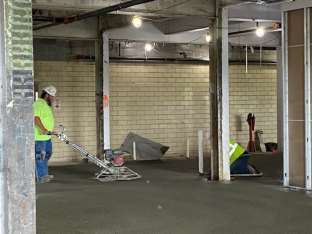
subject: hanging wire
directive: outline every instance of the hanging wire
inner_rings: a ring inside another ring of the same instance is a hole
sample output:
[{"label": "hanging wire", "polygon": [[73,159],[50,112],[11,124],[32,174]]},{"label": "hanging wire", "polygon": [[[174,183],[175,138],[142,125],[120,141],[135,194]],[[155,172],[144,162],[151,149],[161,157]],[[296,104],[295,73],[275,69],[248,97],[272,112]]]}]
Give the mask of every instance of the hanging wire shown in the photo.
[{"label": "hanging wire", "polygon": [[260,44],[260,66],[262,66],[262,44]]},{"label": "hanging wire", "polygon": [[245,48],[246,56],[246,71],[244,72],[248,73],[248,46],[246,43],[246,50]]}]

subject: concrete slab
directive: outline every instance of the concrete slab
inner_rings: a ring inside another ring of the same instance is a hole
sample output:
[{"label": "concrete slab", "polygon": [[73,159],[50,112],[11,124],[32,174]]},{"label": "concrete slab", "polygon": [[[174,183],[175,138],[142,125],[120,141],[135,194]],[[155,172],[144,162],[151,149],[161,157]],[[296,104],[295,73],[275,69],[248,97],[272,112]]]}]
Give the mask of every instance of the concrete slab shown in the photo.
[{"label": "concrete slab", "polygon": [[170,160],[161,162],[143,162],[128,163],[129,167],[136,170],[143,175],[143,179],[129,182],[101,183],[92,179],[92,174],[97,169],[89,165],[83,164],[74,166],[52,167],[51,171],[55,176],[55,181],[48,184],[37,185],[37,234],[69,234],[73,233],[104,234],[156,234],[223,233],[247,233],[312,233],[311,213],[312,203],[312,198],[301,192],[288,192],[277,185],[277,180],[271,180],[269,184],[266,180],[234,180],[231,184],[213,183],[207,183],[195,173],[196,162],[188,160]]}]

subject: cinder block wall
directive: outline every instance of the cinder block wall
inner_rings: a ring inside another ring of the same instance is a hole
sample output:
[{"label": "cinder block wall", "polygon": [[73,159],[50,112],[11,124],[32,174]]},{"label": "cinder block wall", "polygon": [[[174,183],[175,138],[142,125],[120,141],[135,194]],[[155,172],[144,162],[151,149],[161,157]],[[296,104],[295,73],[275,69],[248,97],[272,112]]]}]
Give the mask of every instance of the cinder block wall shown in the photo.
[{"label": "cinder block wall", "polygon": [[264,131],[263,138],[265,142],[277,142],[277,70],[276,66],[270,65],[252,65],[248,66],[248,73],[246,73],[246,67],[242,65],[230,65],[230,127],[231,137],[246,147],[248,142],[248,125],[246,121],[248,113],[254,113],[256,117],[256,129],[260,129]]},{"label": "cinder block wall", "polygon": [[[168,64],[110,64],[111,92],[111,114],[112,144],[114,148],[119,146],[128,132],[132,131],[171,147],[168,155],[176,156],[185,155],[186,149],[186,138],[190,137],[192,155],[195,156],[197,149],[197,130],[201,128],[206,129],[205,143],[206,142],[205,150],[209,152],[209,139],[208,134],[210,118],[209,109],[209,67],[204,65]],[[248,67],[248,74],[244,66],[238,65],[230,65],[230,119],[231,137],[246,147],[248,140],[248,126],[246,122],[247,113],[251,112],[256,115],[256,128],[264,130],[264,138],[266,142],[271,141],[276,142],[277,130],[276,66],[264,65],[252,65]]]},{"label": "cinder block wall", "polygon": [[[35,61],[34,68],[35,83],[38,85],[40,89],[50,84],[54,85],[58,91],[57,95],[60,105],[60,109],[55,111],[56,120],[56,124],[63,124],[66,128],[67,135],[74,141],[84,146],[92,152],[96,153],[96,124],[95,101],[95,64],[91,62],[63,62],[41,61]],[[53,140],[54,146],[54,153],[51,162],[54,163],[60,163],[80,160],[80,156],[67,145],[54,138]]]},{"label": "cinder block wall", "polygon": [[[111,133],[112,147],[116,148],[122,143],[127,134],[131,131],[159,142],[171,146],[168,156],[178,156],[185,155],[186,149],[186,138],[190,137],[191,149],[191,156],[196,156],[197,148],[197,129],[205,128],[205,151],[209,153],[209,142],[208,133],[210,121],[209,106],[209,67],[205,65],[167,64],[143,64],[111,63],[110,67],[111,113]],[[96,153],[95,74],[95,64],[87,62],[67,62],[35,61],[35,81],[41,88],[50,83],[58,87],[61,109],[56,112],[57,123],[61,123],[66,126],[68,135],[79,144],[83,145],[92,152]],[[276,141],[277,135],[276,117],[277,113],[276,86],[276,66],[264,65],[248,65],[248,73],[245,72],[245,66],[237,65],[230,65],[230,120],[231,136],[246,147],[248,139],[248,126],[246,122],[246,117],[249,112],[255,113],[257,119],[256,128],[264,131],[264,141]],[[80,160],[79,155],[75,153],[67,146],[61,143],[56,139],[54,143],[53,163]]]},{"label": "cinder block wall", "polygon": [[121,144],[128,133],[133,132],[171,147],[167,155],[176,156],[185,155],[187,137],[190,138],[192,152],[196,150],[197,130],[202,128],[207,130],[209,126],[209,67],[205,65],[165,64],[110,64],[111,125],[111,138],[113,147],[117,147]]}]

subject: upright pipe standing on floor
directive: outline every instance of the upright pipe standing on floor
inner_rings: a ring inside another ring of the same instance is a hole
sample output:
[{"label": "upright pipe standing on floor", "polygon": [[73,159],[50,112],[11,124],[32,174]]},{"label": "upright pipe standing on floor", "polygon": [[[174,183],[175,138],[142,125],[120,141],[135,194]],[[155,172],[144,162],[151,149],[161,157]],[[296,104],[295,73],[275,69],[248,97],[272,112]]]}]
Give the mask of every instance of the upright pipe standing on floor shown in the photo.
[{"label": "upright pipe standing on floor", "polygon": [[213,155],[211,152],[210,159],[210,171],[211,169],[210,173],[210,177],[212,178],[210,178],[212,182],[214,179],[214,166],[213,168],[214,162]]},{"label": "upright pipe standing on floor", "polygon": [[203,130],[198,130],[198,155],[199,169],[199,173],[200,175],[204,173],[203,162]]},{"label": "upright pipe standing on floor", "polygon": [[137,160],[136,153],[136,142],[133,142],[133,159],[136,160]]},{"label": "upright pipe standing on floor", "polygon": [[186,158],[189,159],[190,159],[190,140],[188,136],[187,139],[187,147]]}]

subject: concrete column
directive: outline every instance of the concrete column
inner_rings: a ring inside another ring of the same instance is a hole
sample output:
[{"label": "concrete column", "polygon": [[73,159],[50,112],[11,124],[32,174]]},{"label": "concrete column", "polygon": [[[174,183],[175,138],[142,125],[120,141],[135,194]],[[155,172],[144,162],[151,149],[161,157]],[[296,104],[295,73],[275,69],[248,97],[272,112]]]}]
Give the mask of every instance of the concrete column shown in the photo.
[{"label": "concrete column", "polygon": [[101,157],[103,155],[104,151],[104,140],[103,133],[104,135],[103,126],[103,43],[102,36],[101,17],[98,17],[97,21],[98,25],[97,30],[98,35],[95,44],[96,69],[96,121],[97,143],[97,157]]},{"label": "concrete column", "polygon": [[214,164],[213,166],[215,175],[218,175],[219,180],[226,181],[230,181],[229,152],[229,86],[229,70],[228,47],[228,12],[227,8],[220,8],[216,3],[217,15],[214,25],[213,36],[213,41],[210,47],[210,88],[211,93],[210,97],[211,103],[211,126],[212,154]]},{"label": "concrete column", "polygon": [[104,139],[104,150],[109,149],[111,148],[110,143],[110,103],[109,82],[109,39],[107,34],[103,32],[102,36],[103,44],[103,119]]},{"label": "concrete column", "polygon": [[1,108],[0,121],[0,234],[6,234],[19,233],[28,234],[35,233],[35,177],[34,154],[33,111],[32,113],[33,95],[33,63],[32,18],[32,9],[31,0],[6,0],[0,2],[0,104]]}]

